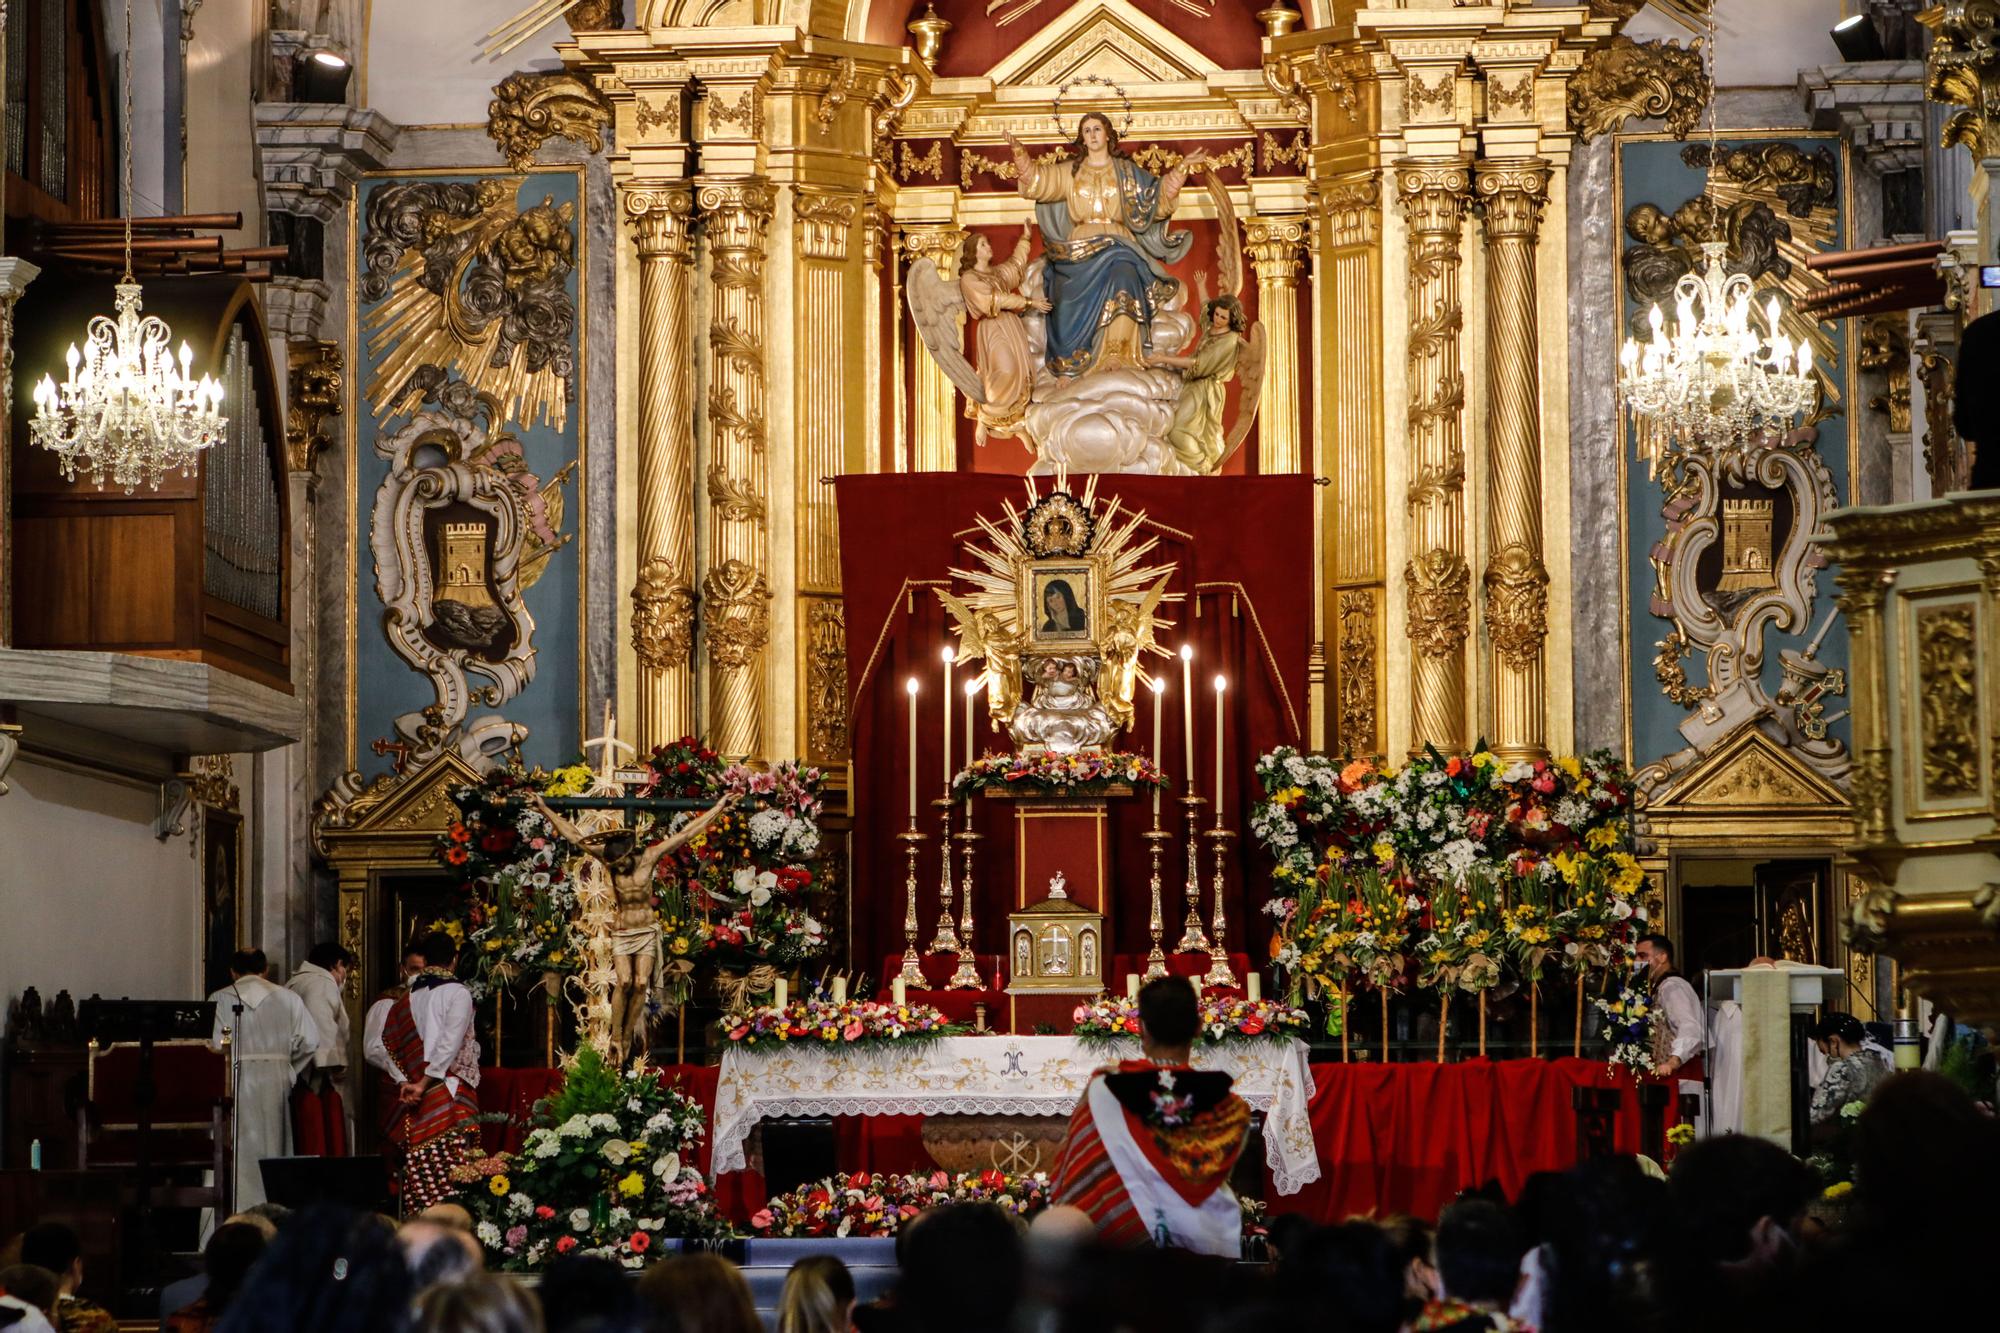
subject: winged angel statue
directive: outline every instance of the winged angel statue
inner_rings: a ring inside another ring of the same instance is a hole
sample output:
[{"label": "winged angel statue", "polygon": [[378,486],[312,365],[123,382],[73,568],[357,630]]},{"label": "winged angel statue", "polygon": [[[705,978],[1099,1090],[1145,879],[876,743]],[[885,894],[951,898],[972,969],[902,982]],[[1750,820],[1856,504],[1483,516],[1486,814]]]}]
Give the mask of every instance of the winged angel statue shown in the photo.
[{"label": "winged angel statue", "polygon": [[[976,233],[967,240],[957,283],[946,281],[929,258],[913,264],[907,289],[916,327],[930,353],[968,400],[978,439],[1021,437],[1037,451],[1034,473],[1110,472],[1188,475],[1216,473],[1254,424],[1266,353],[1263,328],[1247,324],[1240,297],[1244,270],[1238,222],[1227,189],[1198,150],[1160,177],[1133,161],[1107,115],[1085,112],[1066,151],[1039,162],[1009,135],[1019,193],[1033,202],[1044,248],[1030,262],[1027,227],[1008,260],[995,264],[990,242]],[[1198,324],[1188,311],[1189,287],[1169,269],[1190,250],[1191,234],[1166,227],[1189,176],[1201,171],[1218,220],[1219,292],[1209,299],[1206,273],[1196,277]],[[976,369],[961,349],[960,327],[967,314],[975,320]],[[1224,423],[1226,384],[1234,376],[1242,385],[1236,420]]]}]

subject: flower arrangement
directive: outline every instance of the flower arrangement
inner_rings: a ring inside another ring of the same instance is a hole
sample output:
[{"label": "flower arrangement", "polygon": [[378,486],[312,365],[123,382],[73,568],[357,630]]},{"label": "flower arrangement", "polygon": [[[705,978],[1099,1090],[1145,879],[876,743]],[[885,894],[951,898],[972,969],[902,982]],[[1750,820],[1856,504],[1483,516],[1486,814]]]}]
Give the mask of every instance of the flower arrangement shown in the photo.
[{"label": "flower arrangement", "polygon": [[[1309,1018],[1299,1008],[1267,999],[1252,1001],[1235,995],[1205,995],[1201,997],[1199,1043],[1256,1040],[1284,1042],[1304,1033]],[[1101,995],[1075,1009],[1073,1034],[1088,1044],[1126,1046],[1139,1035],[1138,1003],[1124,996]]]},{"label": "flower arrangement", "polygon": [[953,799],[965,799],[983,790],[1027,790],[1081,795],[1099,793],[1115,787],[1166,790],[1170,783],[1154,760],[1139,754],[1113,752],[1060,754],[1039,752],[984,756],[958,772],[951,781]]},{"label": "flower arrangement", "polygon": [[[636,793],[649,798],[711,802],[733,792],[740,802],[657,868],[653,897],[667,963],[660,983],[670,1005],[686,1003],[698,965],[737,969],[803,963],[825,951],[825,895],[810,864],[820,850],[821,772],[788,760],[764,770],[722,765],[716,754],[691,737],[657,748],[646,760],[653,779]],[[460,881],[461,907],[435,924],[466,946],[475,961],[475,987],[506,983],[521,975],[573,973],[581,968],[585,942],[574,934],[578,903],[569,869],[581,851],[562,838],[531,803],[532,798],[585,795],[596,778],[579,763],[547,773],[501,770],[452,793],[462,812],[439,843],[439,859]],[[670,832],[695,816],[692,810],[661,815],[639,833]]]},{"label": "flower arrangement", "polygon": [[1401,769],[1300,753],[1287,747],[1264,755],[1257,766],[1265,797],[1251,811],[1251,829],[1276,862],[1269,910],[1277,925],[1271,956],[1292,975],[1298,993],[1348,994],[1359,985],[1391,990],[1410,980],[1428,988],[1483,991],[1512,975],[1537,983],[1552,960],[1579,974],[1616,963],[1644,919],[1634,902],[1644,888],[1645,874],[1630,851],[1631,782],[1621,762],[1606,752],[1544,760],[1504,761],[1486,750],[1450,758],[1430,749]]},{"label": "flower arrangement", "polygon": [[1638,982],[1627,978],[1614,995],[1593,997],[1591,1002],[1603,1016],[1602,1034],[1608,1046],[1607,1060],[1614,1073],[1621,1065],[1637,1074],[1651,1074],[1655,1067],[1652,1052],[1652,1034],[1654,1014],[1650,993]]},{"label": "flower arrangement", "polygon": [[587,1045],[580,1050],[559,1091],[537,1105],[521,1152],[476,1159],[454,1170],[458,1201],[473,1214],[477,1236],[495,1268],[509,1271],[536,1270],[557,1257],[578,1253],[608,1258],[628,1268],[643,1267],[656,1243],[664,1238],[720,1236],[729,1230],[714,1209],[708,1184],[691,1160],[706,1127],[701,1107],[647,1070],[619,1072]]},{"label": "flower arrangement", "polygon": [[817,996],[783,1007],[763,1006],[723,1016],[721,1024],[725,1039],[744,1048],[768,1052],[783,1044],[844,1048],[918,1045],[967,1032],[967,1026],[949,1024],[937,1008],[915,1004],[893,1005],[867,1000],[849,1000],[838,1003]]},{"label": "flower arrangement", "polygon": [[953,1175],[939,1170],[927,1176],[854,1173],[827,1178],[776,1197],[750,1217],[754,1235],[772,1237],[890,1237],[925,1208],[948,1203],[978,1202],[994,1204],[1025,1220],[1049,1205],[1051,1185],[1046,1174],[1011,1176],[995,1170]]}]

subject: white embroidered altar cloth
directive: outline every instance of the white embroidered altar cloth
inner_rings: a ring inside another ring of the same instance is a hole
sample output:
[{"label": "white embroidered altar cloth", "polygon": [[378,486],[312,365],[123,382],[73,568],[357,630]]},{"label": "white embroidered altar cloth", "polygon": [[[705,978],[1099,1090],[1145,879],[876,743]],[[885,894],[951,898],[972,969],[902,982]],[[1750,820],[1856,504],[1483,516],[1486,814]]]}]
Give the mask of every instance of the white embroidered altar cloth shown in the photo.
[{"label": "white embroidered altar cloth", "polygon": [[[762,1119],[806,1115],[987,1115],[1070,1116],[1093,1072],[1119,1057],[1068,1036],[949,1037],[904,1049],[874,1046],[842,1051],[802,1042],[725,1051],[715,1097],[712,1170],[717,1174],[746,1169],[745,1144],[754,1126]],[[1238,1041],[1195,1046],[1193,1065],[1231,1073],[1235,1092],[1265,1116],[1265,1155],[1278,1194],[1292,1194],[1321,1176],[1307,1105],[1314,1092],[1305,1043]]]}]

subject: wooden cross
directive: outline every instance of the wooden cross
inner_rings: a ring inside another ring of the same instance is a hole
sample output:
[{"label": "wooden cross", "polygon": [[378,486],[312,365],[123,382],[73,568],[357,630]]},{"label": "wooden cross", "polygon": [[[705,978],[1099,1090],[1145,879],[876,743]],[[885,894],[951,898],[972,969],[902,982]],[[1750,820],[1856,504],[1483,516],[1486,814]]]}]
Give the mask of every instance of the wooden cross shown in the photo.
[{"label": "wooden cross", "polygon": [[588,752],[594,747],[602,749],[598,770],[598,776],[601,783],[608,784],[616,780],[615,754],[622,750],[626,755],[636,757],[636,749],[618,737],[611,705],[607,702],[604,714],[603,735],[584,741],[582,747],[588,761]]}]

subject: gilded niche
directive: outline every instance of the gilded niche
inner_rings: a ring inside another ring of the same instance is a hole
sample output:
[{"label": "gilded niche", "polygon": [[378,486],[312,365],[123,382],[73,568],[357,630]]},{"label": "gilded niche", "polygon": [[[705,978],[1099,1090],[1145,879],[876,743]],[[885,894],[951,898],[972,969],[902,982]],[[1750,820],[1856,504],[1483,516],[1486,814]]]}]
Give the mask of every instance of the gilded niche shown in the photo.
[{"label": "gilded niche", "polygon": [[1976,621],[1973,605],[1957,604],[1921,608],[1915,615],[1915,644],[1921,736],[1924,798],[1928,801],[1945,801],[1977,796],[1981,789]]}]

